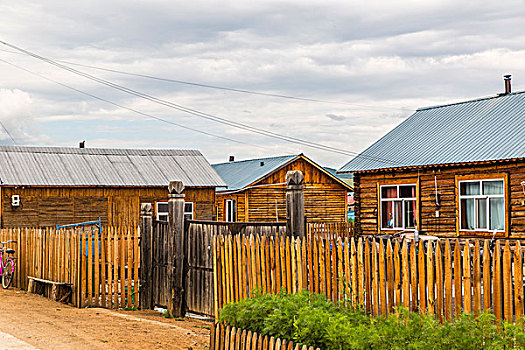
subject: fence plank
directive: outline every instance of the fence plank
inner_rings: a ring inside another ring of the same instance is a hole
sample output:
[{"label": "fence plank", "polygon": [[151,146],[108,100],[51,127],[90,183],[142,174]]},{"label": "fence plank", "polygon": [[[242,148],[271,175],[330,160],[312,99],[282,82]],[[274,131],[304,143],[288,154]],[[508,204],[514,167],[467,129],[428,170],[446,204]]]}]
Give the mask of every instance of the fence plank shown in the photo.
[{"label": "fence plank", "polygon": [[461,313],[462,309],[462,278],[461,261],[461,257],[459,240],[456,239],[454,245],[455,245],[454,250],[454,307],[454,311],[455,319],[457,319]]},{"label": "fence plank", "polygon": [[[371,312],[372,299],[372,295],[371,290],[372,289],[371,282],[371,273],[364,273],[358,276],[363,278],[361,283],[363,283],[364,295],[365,296],[361,305],[364,306],[367,313]],[[370,239],[363,239],[364,267],[363,265],[364,271],[371,271],[371,260],[370,253],[371,255]]]},{"label": "fence plank", "polygon": [[[371,308],[372,315],[376,316],[380,316],[379,297],[380,293],[379,292],[380,285],[379,284],[379,266],[377,249],[377,245],[375,241],[372,241],[371,244],[371,275],[372,299]],[[364,244],[368,244],[368,240],[366,240]]]},{"label": "fence plank", "polygon": [[515,320],[521,322],[521,319],[524,313],[523,306],[524,308],[523,293],[523,283],[520,282],[523,281],[523,257],[520,242],[518,241],[515,246],[514,251],[514,262],[513,266],[514,270],[514,304]]},{"label": "fence plank", "polygon": [[473,311],[475,315],[479,315],[481,311],[481,300],[482,296],[481,291],[481,272],[480,249],[480,241],[476,239],[475,243],[473,257]]},{"label": "fence plank", "polygon": [[351,262],[352,296],[352,305],[357,306],[359,301],[358,296],[358,267],[357,258],[356,239],[352,237],[351,242]]},{"label": "fence plank", "polygon": [[402,275],[403,283],[402,294],[403,304],[408,310],[410,307],[410,274],[408,244],[407,240],[404,240],[402,247]]},{"label": "fence plank", "polygon": [[500,245],[499,241],[497,241],[494,249],[492,263],[493,278],[492,282],[493,288],[493,310],[497,320],[502,320],[502,299],[501,266],[501,256]]},{"label": "fence plank", "polygon": [[503,313],[504,319],[508,322],[513,322],[512,305],[512,274],[511,265],[512,263],[511,258],[510,247],[508,242],[506,240],[503,252],[503,268],[502,272],[503,282],[503,306]]},{"label": "fence plank", "polygon": [[444,289],[443,266],[443,256],[441,248],[441,243],[436,241],[435,250],[436,254],[435,255],[435,263],[436,297],[436,314],[441,323],[442,323],[444,319],[443,310]]},{"label": "fence plank", "polygon": [[434,253],[433,251],[434,247],[432,242],[430,241],[427,248],[427,263],[426,267],[427,271],[427,311],[429,315],[435,315],[435,297],[434,274]]},{"label": "fence plank", "polygon": [[448,239],[445,244],[445,265],[444,263],[445,268],[444,272],[445,280],[444,284],[445,288],[445,302],[444,309],[445,319],[450,322],[452,319],[452,307],[453,303],[452,296],[453,291],[452,290],[452,281],[453,277],[452,270],[452,264],[451,247]]},{"label": "fence plank", "polygon": [[472,313],[471,300],[472,293],[471,288],[471,273],[470,244],[468,239],[465,243],[463,253],[463,284],[464,304],[463,308],[464,312],[468,313]]},{"label": "fence plank", "polygon": [[410,258],[411,280],[411,310],[417,313],[419,304],[418,295],[418,274],[417,265],[416,244],[412,243],[410,247]]},{"label": "fence plank", "polygon": [[492,292],[491,285],[491,255],[489,247],[489,240],[484,240],[483,249],[483,310],[487,310],[491,309],[491,296]]},{"label": "fence plank", "polygon": [[383,241],[381,239],[377,241],[379,245],[378,254],[379,278],[379,290],[381,315],[386,317],[387,313],[387,301],[386,284],[385,261],[385,254]]}]

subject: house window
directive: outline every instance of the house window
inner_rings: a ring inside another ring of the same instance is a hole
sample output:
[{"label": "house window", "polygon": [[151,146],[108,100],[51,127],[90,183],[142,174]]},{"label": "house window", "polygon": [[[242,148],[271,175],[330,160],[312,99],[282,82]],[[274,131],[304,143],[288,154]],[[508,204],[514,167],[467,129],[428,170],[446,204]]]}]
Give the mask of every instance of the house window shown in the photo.
[{"label": "house window", "polygon": [[225,221],[230,222],[231,222],[235,221],[236,217],[236,200],[234,199],[228,199],[226,200],[225,201]]},{"label": "house window", "polygon": [[[168,202],[157,202],[156,205],[156,216],[158,221],[168,221]],[[184,217],[187,219],[193,219],[193,209],[194,203],[192,202],[185,202],[184,205]]]},{"label": "house window", "polygon": [[476,231],[505,231],[505,212],[504,179],[491,179],[489,180],[459,181],[460,228],[461,230]]},{"label": "house window", "polygon": [[380,207],[381,229],[412,230],[416,229],[416,185],[412,184],[408,184],[406,185],[386,185],[380,187]]},{"label": "house window", "polygon": [[159,221],[168,221],[168,202],[157,202],[156,205],[156,219]]},{"label": "house window", "polygon": [[194,208],[194,203],[192,202],[185,202],[184,205],[184,217],[189,220],[193,220],[194,214],[193,216]]}]

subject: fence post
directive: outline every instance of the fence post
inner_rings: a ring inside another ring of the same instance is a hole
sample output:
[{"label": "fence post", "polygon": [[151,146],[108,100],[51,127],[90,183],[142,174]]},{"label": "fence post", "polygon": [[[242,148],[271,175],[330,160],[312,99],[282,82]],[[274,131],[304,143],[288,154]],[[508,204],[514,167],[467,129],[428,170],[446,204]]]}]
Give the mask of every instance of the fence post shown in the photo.
[{"label": "fence post", "polygon": [[286,208],[287,228],[288,234],[303,238],[305,234],[305,220],[304,197],[304,184],[303,186],[304,177],[301,171],[296,170],[294,171],[288,171],[286,175],[286,181],[287,185],[286,190]]},{"label": "fence post", "polygon": [[141,309],[153,309],[152,301],[153,291],[152,289],[153,285],[152,243],[152,203],[141,203],[140,224],[141,237],[140,242],[140,267],[141,265],[140,274],[140,285],[139,289],[140,293],[140,297],[139,301]]},{"label": "fence post", "polygon": [[184,273],[183,269],[184,253],[183,247],[184,239],[184,199],[185,195],[183,194],[184,188],[182,181],[170,181],[168,188],[169,192],[168,207],[168,232],[168,244],[167,248],[168,256],[168,278],[170,297],[168,300],[168,312],[171,317],[184,317],[185,313],[184,306],[184,291],[183,287]]}]

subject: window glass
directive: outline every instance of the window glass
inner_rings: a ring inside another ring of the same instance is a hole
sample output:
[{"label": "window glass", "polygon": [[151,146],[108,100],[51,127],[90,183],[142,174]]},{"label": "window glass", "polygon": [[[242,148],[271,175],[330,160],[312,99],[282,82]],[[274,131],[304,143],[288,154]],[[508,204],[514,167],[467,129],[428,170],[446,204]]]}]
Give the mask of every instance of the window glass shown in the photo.
[{"label": "window glass", "polygon": [[486,229],[487,227],[487,199],[476,199],[477,209],[477,228],[480,229]]},{"label": "window glass", "polygon": [[384,201],[383,203],[382,201],[381,212],[381,221],[382,219],[381,226],[383,228],[393,228],[393,201]]},{"label": "window glass", "polygon": [[193,220],[193,202],[185,202],[184,205],[184,216],[186,219]]},{"label": "window glass", "polygon": [[414,200],[410,200],[412,201],[405,201],[405,209],[404,213],[405,219],[405,228],[410,229],[414,229],[415,227],[415,219],[416,205],[416,201]]},{"label": "window glass", "polygon": [[168,211],[168,203],[157,203],[157,211],[160,212],[167,213]]},{"label": "window glass", "polygon": [[486,195],[490,195],[503,194],[503,181],[501,180],[497,180],[495,181],[484,181],[483,184],[483,194]]},{"label": "window glass", "polygon": [[399,195],[400,198],[415,198],[416,196],[415,186],[413,185],[409,186],[400,186],[399,189],[400,194]]},{"label": "window glass", "polygon": [[381,198],[397,198],[397,186],[383,186],[381,189]]},{"label": "window glass", "polygon": [[504,198],[489,198],[490,206],[489,210],[490,214],[490,230],[504,230],[504,218],[505,214],[504,207]]},{"label": "window glass", "polygon": [[474,222],[475,224],[475,214],[474,201],[476,200],[468,198],[470,199],[462,199],[460,204],[461,208],[461,229],[469,230],[473,230],[475,227]]},{"label": "window glass", "polygon": [[460,194],[463,195],[479,195],[480,193],[480,184],[477,180],[476,182],[461,182],[460,185]]}]

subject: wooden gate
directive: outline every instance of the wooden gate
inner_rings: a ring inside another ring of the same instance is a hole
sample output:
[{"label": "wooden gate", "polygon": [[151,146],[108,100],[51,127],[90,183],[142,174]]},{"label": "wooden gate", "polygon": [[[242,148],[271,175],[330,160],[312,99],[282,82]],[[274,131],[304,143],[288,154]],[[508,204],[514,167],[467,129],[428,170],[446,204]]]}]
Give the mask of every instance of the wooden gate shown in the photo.
[{"label": "wooden gate", "polygon": [[214,314],[213,258],[213,242],[214,236],[220,234],[247,235],[254,234],[269,235],[284,234],[286,230],[286,223],[269,222],[249,223],[216,222],[211,221],[187,220],[185,226],[185,234],[184,238],[186,243],[185,251],[186,257],[185,289],[186,310],[190,312],[206,315],[212,317]]},{"label": "wooden gate", "polygon": [[168,267],[168,258],[166,249],[168,236],[168,222],[162,221],[154,221],[153,225],[151,247],[151,257],[152,261],[151,268],[152,286],[151,290],[153,302],[152,301],[153,306],[158,306],[166,308],[168,303],[168,299],[170,295],[168,284],[168,275],[167,271]]},{"label": "wooden gate", "polygon": [[[188,312],[214,317],[214,309],[213,260],[213,244],[214,236],[220,234],[239,234],[243,235],[258,234],[267,235],[284,234],[286,227],[286,223],[234,223],[192,220],[185,220],[183,236],[183,271],[184,309]],[[154,306],[167,307],[169,298],[171,297],[170,284],[168,277],[168,254],[169,226],[167,222],[153,220],[151,232],[151,239],[147,239],[147,229],[143,233],[143,241],[141,245],[141,254],[144,259],[143,268],[147,270],[143,276],[147,276],[141,283],[141,288],[143,299],[152,298],[144,304],[148,308],[153,308]]]}]

